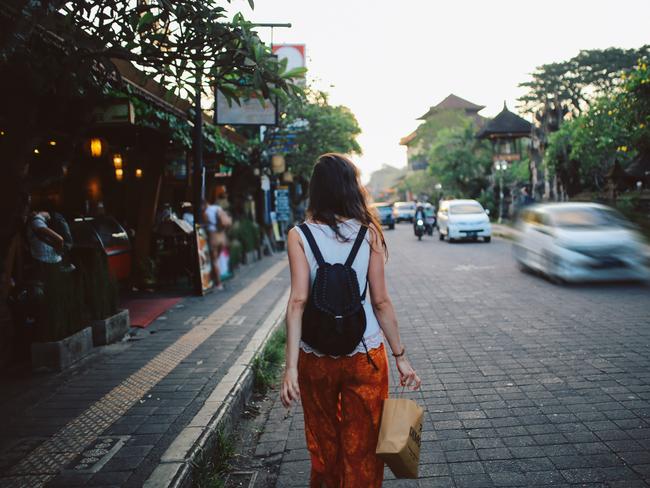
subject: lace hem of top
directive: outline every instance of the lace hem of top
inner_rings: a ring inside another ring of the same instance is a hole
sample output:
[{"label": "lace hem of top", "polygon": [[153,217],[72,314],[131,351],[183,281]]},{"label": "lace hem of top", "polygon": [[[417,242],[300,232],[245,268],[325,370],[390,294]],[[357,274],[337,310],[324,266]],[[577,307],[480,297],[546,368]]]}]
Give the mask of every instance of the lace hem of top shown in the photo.
[{"label": "lace hem of top", "polygon": [[[366,347],[368,351],[378,348],[383,344],[383,335],[381,331],[378,332],[370,336],[364,338]],[[323,357],[328,355],[322,353],[311,347],[302,340],[300,342],[300,349],[307,353],[313,354],[319,357]],[[366,354],[366,350],[362,340],[352,352],[346,355],[349,357],[359,353],[363,353]],[[339,356],[328,356],[334,358],[341,357]]]}]

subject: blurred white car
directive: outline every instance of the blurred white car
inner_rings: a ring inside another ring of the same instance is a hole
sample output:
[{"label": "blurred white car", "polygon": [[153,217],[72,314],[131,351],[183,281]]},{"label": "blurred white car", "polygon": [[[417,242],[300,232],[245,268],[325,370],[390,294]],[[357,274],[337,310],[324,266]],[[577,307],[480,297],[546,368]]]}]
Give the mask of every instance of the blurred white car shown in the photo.
[{"label": "blurred white car", "polygon": [[490,242],[491,238],[491,225],[488,217],[488,213],[481,205],[478,201],[474,200],[449,200],[441,201],[437,216],[437,222],[440,240],[444,240],[446,236],[450,242],[459,239],[476,239],[480,237],[486,242]]},{"label": "blurred white car", "polygon": [[397,222],[406,221],[412,222],[415,216],[416,206],[415,202],[396,202],[393,207],[394,211],[395,218]]},{"label": "blurred white car", "polygon": [[541,272],[555,281],[620,280],[645,280],[649,278],[645,248],[641,237],[630,222],[615,210],[606,206],[592,203],[559,203],[536,205],[526,208],[521,212],[517,225],[520,231],[513,248],[516,259],[522,267]]}]

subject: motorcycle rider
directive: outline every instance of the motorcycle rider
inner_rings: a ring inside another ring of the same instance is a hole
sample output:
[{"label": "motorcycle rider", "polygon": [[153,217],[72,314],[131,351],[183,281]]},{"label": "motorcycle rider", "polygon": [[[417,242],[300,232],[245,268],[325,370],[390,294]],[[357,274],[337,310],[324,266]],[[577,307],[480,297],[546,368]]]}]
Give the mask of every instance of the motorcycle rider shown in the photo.
[{"label": "motorcycle rider", "polygon": [[413,223],[414,234],[418,235],[417,234],[416,231],[419,219],[423,222],[423,226],[425,221],[425,217],[424,206],[420,203],[418,203],[416,209],[414,216]]}]

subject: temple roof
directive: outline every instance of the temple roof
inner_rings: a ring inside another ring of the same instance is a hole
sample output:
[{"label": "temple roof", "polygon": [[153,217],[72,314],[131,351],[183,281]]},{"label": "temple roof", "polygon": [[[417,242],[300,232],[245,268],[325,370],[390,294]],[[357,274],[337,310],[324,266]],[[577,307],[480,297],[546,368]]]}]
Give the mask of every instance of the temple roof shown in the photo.
[{"label": "temple roof", "polygon": [[501,136],[524,137],[530,135],[532,124],[516,114],[508,110],[504,101],[504,108],[496,117],[488,122],[477,134],[477,138],[481,139]]},{"label": "temple roof", "polygon": [[468,112],[478,112],[486,107],[484,106],[475,104],[453,94],[450,94],[436,106],[430,107],[429,111],[417,120],[425,120],[433,115],[435,112],[443,110],[464,110]]},{"label": "temple roof", "polygon": [[399,144],[408,146],[409,143],[413,141],[416,137],[417,135],[417,131],[414,131],[408,135],[401,138]]}]

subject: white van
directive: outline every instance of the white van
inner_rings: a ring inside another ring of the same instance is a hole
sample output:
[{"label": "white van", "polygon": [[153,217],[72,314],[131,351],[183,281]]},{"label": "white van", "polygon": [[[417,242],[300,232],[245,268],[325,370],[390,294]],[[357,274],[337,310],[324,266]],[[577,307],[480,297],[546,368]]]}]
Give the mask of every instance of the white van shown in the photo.
[{"label": "white van", "polygon": [[439,231],[439,239],[444,240],[446,236],[449,242],[461,239],[471,239],[476,240],[480,237],[486,242],[490,242],[491,238],[491,225],[488,216],[488,211],[484,209],[478,201],[474,200],[462,200],[451,200],[441,201],[437,216],[437,223]]},{"label": "white van", "polygon": [[397,222],[406,221],[412,222],[415,216],[416,206],[415,202],[395,202],[394,207],[395,218]]}]

